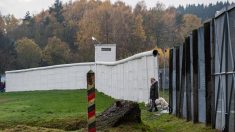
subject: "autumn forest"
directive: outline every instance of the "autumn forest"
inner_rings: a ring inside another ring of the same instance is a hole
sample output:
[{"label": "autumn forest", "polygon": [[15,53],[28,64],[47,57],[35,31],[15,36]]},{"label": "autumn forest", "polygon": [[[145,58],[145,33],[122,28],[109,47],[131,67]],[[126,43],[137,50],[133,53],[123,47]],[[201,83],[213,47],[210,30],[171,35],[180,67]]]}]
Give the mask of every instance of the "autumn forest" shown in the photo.
[{"label": "autumn forest", "polygon": [[[86,0],[79,0],[67,3],[63,3],[59,0],[55,0],[54,4],[47,10],[43,10],[38,14],[32,14],[28,11],[23,19],[18,19],[12,15],[8,15],[6,16],[0,15],[0,74],[4,73],[7,70],[12,70],[60,64],[82,62],[89,62],[94,61],[94,45],[98,42],[92,41],[91,37],[93,36],[102,43],[113,43],[117,44],[117,59],[122,59],[134,54],[152,49],[156,47],[161,48],[167,48],[179,45],[184,41],[184,39],[192,30],[201,26],[202,22],[211,17],[210,15],[202,12],[203,16],[195,10],[201,11],[200,7],[207,10],[207,6],[201,5],[190,5],[186,7],[167,7],[163,4],[158,2],[154,7],[149,9],[143,1],[139,2],[134,8],[121,1],[114,3],[108,1]],[[220,7],[221,8],[227,4],[221,2],[214,5],[210,4],[210,10]],[[189,9],[194,9],[194,11]]]}]

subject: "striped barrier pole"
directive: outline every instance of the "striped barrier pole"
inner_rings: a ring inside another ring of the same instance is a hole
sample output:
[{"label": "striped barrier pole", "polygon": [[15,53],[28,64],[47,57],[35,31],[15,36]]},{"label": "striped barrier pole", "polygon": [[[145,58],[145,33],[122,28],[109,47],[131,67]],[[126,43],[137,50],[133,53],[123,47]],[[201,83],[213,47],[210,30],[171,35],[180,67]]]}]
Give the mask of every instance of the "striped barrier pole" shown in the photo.
[{"label": "striped barrier pole", "polygon": [[95,75],[93,71],[91,69],[87,74],[87,91],[88,107],[88,132],[96,132],[96,116],[95,101]]}]

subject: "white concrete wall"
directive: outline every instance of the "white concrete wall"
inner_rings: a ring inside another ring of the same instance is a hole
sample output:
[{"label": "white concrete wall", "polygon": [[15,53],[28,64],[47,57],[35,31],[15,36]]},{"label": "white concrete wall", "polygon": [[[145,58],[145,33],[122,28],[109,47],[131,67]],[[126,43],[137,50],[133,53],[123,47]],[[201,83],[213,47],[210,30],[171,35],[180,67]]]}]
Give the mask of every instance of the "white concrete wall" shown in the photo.
[{"label": "white concrete wall", "polygon": [[158,71],[157,58],[152,56],[150,52],[145,52],[145,53],[134,56],[131,57],[124,60],[113,63],[97,62],[96,65],[96,86],[98,90],[107,94],[117,99],[123,99],[135,101],[139,102],[143,102],[148,101],[150,89],[150,78],[155,77],[158,81]]},{"label": "white concrete wall", "polygon": [[60,90],[65,89],[79,89],[86,88],[86,74],[89,70],[93,70],[94,72],[94,64],[96,63],[80,63],[76,64],[71,64],[52,66],[47,67],[35,68],[23,70],[12,71],[6,72],[6,92],[17,91],[25,91],[44,90],[52,90],[56,89]]},{"label": "white concrete wall", "polygon": [[148,101],[149,96],[150,80],[151,77],[155,77],[158,81],[158,70],[157,57],[152,57],[152,51],[149,51],[135,55],[126,59],[114,62],[106,62],[86,63],[70,64],[53,66],[45,67],[14,71],[10,71],[6,72],[6,92],[19,91],[49,90],[58,89],[58,90],[67,89],[81,89],[86,88],[86,74],[89,70],[93,70],[96,74],[96,88],[100,91],[117,99],[123,99],[135,101],[142,102]]}]

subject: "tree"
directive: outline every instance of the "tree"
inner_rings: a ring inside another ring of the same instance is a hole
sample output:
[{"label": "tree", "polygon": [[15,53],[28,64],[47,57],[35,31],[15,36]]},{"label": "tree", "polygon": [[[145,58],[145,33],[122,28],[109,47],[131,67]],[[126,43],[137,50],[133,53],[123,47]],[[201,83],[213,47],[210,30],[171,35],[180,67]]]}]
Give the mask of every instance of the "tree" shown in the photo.
[{"label": "tree", "polygon": [[136,5],[134,9],[134,14],[136,15],[140,15],[144,16],[147,14],[145,14],[147,11],[147,7],[145,1],[141,0],[143,1],[139,1]]},{"label": "tree", "polygon": [[32,16],[31,16],[29,11],[27,11],[25,16],[23,20],[24,23],[29,24],[31,22],[32,18]]},{"label": "tree", "polygon": [[183,15],[186,14],[191,14],[195,15],[201,19],[203,21],[204,21],[213,17],[214,17],[215,13],[220,10],[225,7],[233,4],[234,3],[230,1],[230,3],[219,1],[221,2],[217,1],[216,4],[213,4],[211,3],[207,5],[201,4],[196,5],[194,4],[190,4],[185,7],[181,6],[181,5],[177,7],[177,12],[178,12]]},{"label": "tree", "polygon": [[7,29],[7,27],[5,19],[4,18],[6,17],[0,15],[0,74],[4,74],[6,70],[9,70],[14,69],[15,65],[15,54],[14,45],[10,38],[7,35],[6,27]]},{"label": "tree", "polygon": [[15,58],[16,54],[14,49],[14,45],[13,43],[5,34],[1,33],[0,34],[0,74],[4,74],[6,70],[10,70],[16,68],[16,60]]},{"label": "tree", "polygon": [[[95,36],[100,42],[104,42],[104,35],[105,33],[104,28],[102,31],[102,24],[106,24],[105,23],[102,18],[104,18],[105,8],[95,8],[96,7],[93,2],[95,1],[89,1],[86,6],[89,7],[93,6],[94,8],[94,9],[88,10],[86,12],[83,16],[81,20],[79,22],[79,32],[77,32],[77,41],[79,45],[78,46],[79,54],[84,57],[80,59],[82,60],[80,61],[94,61],[94,45],[91,39],[92,36]],[[107,4],[106,8],[108,6]]]},{"label": "tree", "polygon": [[144,22],[144,28],[147,35],[147,40],[149,44],[149,46],[153,46],[156,45],[160,46],[161,45],[160,38],[162,34],[162,33],[165,29],[164,28],[164,23],[162,17],[163,19],[164,11],[165,9],[163,4],[158,2],[155,7],[154,7],[148,11],[145,17]]},{"label": "tree", "polygon": [[5,26],[6,30],[6,32],[12,31],[17,28],[18,24],[19,26],[19,20],[17,18],[16,19],[14,15],[8,15],[3,17],[5,24],[6,28]]},{"label": "tree", "polygon": [[[132,11],[131,7],[127,6],[124,2],[119,1],[114,4],[114,6],[113,11],[110,19],[111,19],[112,30],[111,31],[112,37],[111,37],[113,42],[117,44],[117,58],[120,59],[126,58],[126,57],[134,54],[136,52],[132,52],[134,49],[133,44],[134,46],[134,42],[132,42],[133,38],[133,25],[135,24],[134,21],[135,17]],[[129,19],[126,19],[127,18]]]},{"label": "tree", "polygon": [[135,21],[135,27],[134,32],[135,36],[139,38],[143,41],[145,41],[146,38],[145,33],[143,26],[143,20],[141,15],[137,15],[139,16],[136,16]]},{"label": "tree", "polygon": [[64,42],[60,40],[60,39],[56,37],[53,37],[48,39],[48,43],[44,50],[43,51],[43,61],[45,65],[50,65],[61,64],[68,63],[69,62],[70,52],[68,45]]},{"label": "tree", "polygon": [[159,30],[158,39],[158,46],[162,48],[165,48],[174,46],[176,44],[182,42],[177,39],[180,33],[178,31],[179,25],[178,27],[177,18],[178,17],[177,14],[176,9],[174,7],[170,7],[165,10],[163,15],[161,19],[162,19],[162,27],[160,31]]},{"label": "tree", "polygon": [[182,33],[184,37],[188,36],[192,30],[199,28],[201,25],[201,21],[197,16],[190,14],[185,14],[182,19],[181,26],[181,33]]},{"label": "tree", "polygon": [[1,14],[0,15],[0,34],[4,34],[5,25],[4,20]]},{"label": "tree", "polygon": [[55,0],[55,2],[53,6],[52,7],[51,6],[49,10],[50,14],[53,14],[56,18],[59,23],[62,23],[64,21],[64,17],[62,13],[63,13],[63,6],[61,1],[59,0]]},{"label": "tree", "polygon": [[[146,47],[145,43],[146,39],[145,31],[143,27],[143,20],[141,15],[137,15],[134,20],[135,20],[134,22],[135,24],[133,25],[135,25],[133,30],[132,43],[134,44],[129,44],[133,47],[128,51],[130,51],[134,54],[135,53],[137,53],[141,51],[146,48]],[[132,49],[134,50],[131,50]]]},{"label": "tree", "polygon": [[17,40],[16,45],[17,58],[17,62],[20,64],[21,68],[30,68],[39,66],[39,64],[41,60],[42,53],[40,48],[38,46],[33,40],[27,38],[23,38],[19,40]]},{"label": "tree", "polygon": [[[34,40],[43,51],[44,60],[42,65],[48,65],[64,63],[77,62],[94,61],[94,46],[95,42],[91,40],[92,36],[96,37],[101,43],[113,43],[117,44],[117,59],[123,59],[136,53],[152,49],[156,46],[160,48],[166,48],[181,44],[186,36],[194,29],[201,25],[200,19],[193,15],[185,14],[191,12],[193,13],[198,12],[201,17],[207,17],[209,12],[204,13],[207,8],[214,7],[219,8],[225,4],[218,2],[215,6],[211,4],[207,6],[201,4],[199,5],[190,5],[185,8],[181,6],[177,9],[173,7],[165,8],[164,4],[158,2],[153,8],[148,9],[143,1],[138,2],[134,9],[124,2],[120,1],[113,3],[109,1],[83,0],[79,0],[71,2],[68,4],[62,4],[61,0],[55,0],[54,3],[49,10],[45,10],[34,16],[27,12],[23,23],[11,16],[0,17],[0,32],[11,41],[14,41],[26,37]],[[68,55],[63,56],[61,52],[59,53],[49,46],[49,39],[52,41],[53,36],[61,41],[58,43],[64,43],[64,49],[69,51]],[[216,13],[212,10],[212,14]],[[57,60],[55,58],[63,58]],[[13,45],[11,42],[9,45]]]},{"label": "tree", "polygon": [[33,38],[35,33],[35,27],[34,29],[35,24],[35,20],[33,16],[31,16],[29,12],[27,12],[24,18],[22,23],[13,16],[6,16],[5,18],[6,28],[7,36],[8,36],[13,40],[15,41],[16,40],[22,39],[24,37],[36,40]]}]

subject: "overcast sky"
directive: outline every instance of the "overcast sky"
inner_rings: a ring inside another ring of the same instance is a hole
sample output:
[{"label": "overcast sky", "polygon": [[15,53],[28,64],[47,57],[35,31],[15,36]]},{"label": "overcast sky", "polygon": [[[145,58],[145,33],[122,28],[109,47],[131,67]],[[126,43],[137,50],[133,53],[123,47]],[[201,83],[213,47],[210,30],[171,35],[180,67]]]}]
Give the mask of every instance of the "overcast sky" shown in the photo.
[{"label": "overcast sky", "polygon": [[[23,18],[25,15],[28,10],[29,12],[34,14],[39,13],[42,9],[46,9],[53,4],[55,0],[0,0],[0,10],[1,14],[5,15],[8,14],[13,14],[18,18]],[[158,0],[159,1],[163,3],[167,6],[178,6],[179,4],[184,5],[195,3],[195,4],[202,3],[206,4],[211,3],[215,3],[219,0]],[[156,5],[157,0],[149,0],[145,0],[146,3],[148,7],[152,7]],[[121,0],[134,7],[137,2],[141,0]],[[64,3],[69,1],[71,0],[62,0],[63,2]],[[110,0],[113,2],[118,1],[116,0]],[[235,0],[229,0],[229,2],[235,1]],[[225,1],[227,0],[223,0],[221,1]]]}]

